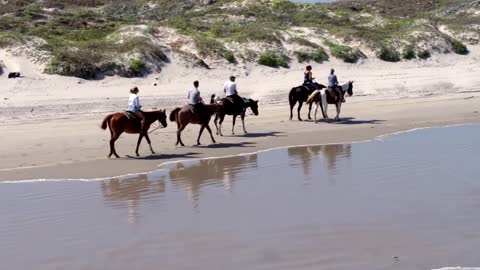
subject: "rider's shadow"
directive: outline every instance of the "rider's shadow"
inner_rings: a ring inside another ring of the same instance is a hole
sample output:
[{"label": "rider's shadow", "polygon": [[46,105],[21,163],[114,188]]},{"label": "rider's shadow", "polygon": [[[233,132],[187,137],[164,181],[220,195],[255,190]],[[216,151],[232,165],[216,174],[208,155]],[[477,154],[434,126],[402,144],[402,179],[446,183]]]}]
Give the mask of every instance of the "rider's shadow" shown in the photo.
[{"label": "rider's shadow", "polygon": [[203,148],[219,149],[224,148],[240,148],[255,147],[256,143],[252,142],[242,142],[238,143],[218,143],[206,145],[195,145],[192,147]]},{"label": "rider's shadow", "polygon": [[192,152],[188,152],[190,153],[180,154],[154,154],[146,156],[141,156],[137,157],[137,156],[126,155],[126,157],[130,159],[145,160],[158,160],[171,159],[175,159],[192,158],[197,156],[201,154],[200,153]]},{"label": "rider's shadow", "polygon": [[376,119],[370,120],[355,120],[355,118],[353,117],[344,117],[346,118],[341,118],[340,121],[337,121],[333,119],[329,119],[327,120],[323,119],[322,118],[323,122],[338,124],[351,125],[372,124],[380,124],[386,121],[384,120],[380,120]]},{"label": "rider's shadow", "polygon": [[281,132],[265,132],[261,133],[248,133],[240,135],[242,137],[249,138],[253,138],[270,137],[283,137],[288,136]]}]

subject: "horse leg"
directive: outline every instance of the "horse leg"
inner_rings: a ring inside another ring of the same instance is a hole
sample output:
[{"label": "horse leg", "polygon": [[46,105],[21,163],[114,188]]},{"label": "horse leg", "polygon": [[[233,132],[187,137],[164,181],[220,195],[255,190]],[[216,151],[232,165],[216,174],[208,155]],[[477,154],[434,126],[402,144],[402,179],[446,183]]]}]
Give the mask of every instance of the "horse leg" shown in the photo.
[{"label": "horse leg", "polygon": [[217,143],[216,142],[214,138],[211,130],[208,124],[206,126],[207,131],[209,132],[213,143]]},{"label": "horse leg", "polygon": [[180,142],[181,146],[185,146],[181,139],[181,132],[185,129],[186,125],[184,125],[180,124],[180,127],[177,131],[177,138],[176,147]]},{"label": "horse leg", "polygon": [[243,130],[246,135],[247,133],[245,126],[244,117],[245,119],[245,113],[242,113],[241,117]]},{"label": "horse leg", "polygon": [[234,132],[234,128],[236,120],[237,115],[233,115],[232,130],[232,135],[236,134]]},{"label": "horse leg", "polygon": [[298,115],[298,119],[299,121],[303,121],[300,116],[300,111],[303,105],[303,102],[301,101],[299,101],[299,103],[297,111]]},{"label": "horse leg", "polygon": [[225,115],[226,114],[221,114],[219,122],[219,135],[222,136],[223,136],[222,129],[222,125],[224,121]]},{"label": "horse leg", "polygon": [[219,119],[218,112],[215,116],[214,122],[216,129],[216,135],[219,135],[219,128],[217,123]]},{"label": "horse leg", "polygon": [[335,118],[336,121],[340,121],[339,115],[340,115],[342,101],[341,98],[339,102],[337,102],[336,107],[337,114]]},{"label": "horse leg", "polygon": [[140,132],[136,148],[135,152],[137,157],[138,155],[139,157],[139,153],[138,152],[140,144],[144,136],[144,133],[142,132]]},{"label": "horse leg", "polygon": [[110,152],[108,156],[109,159],[113,154],[114,152],[114,147],[112,143],[112,140],[114,136],[114,133],[110,124],[109,122],[108,125],[111,136],[111,139],[109,144],[110,148]]},{"label": "horse leg", "polygon": [[149,138],[148,134],[145,134],[145,137],[148,143],[152,154],[156,154],[155,153],[152,147],[150,138]]},{"label": "horse leg", "polygon": [[311,113],[313,102],[309,104],[309,108],[308,119],[311,120],[312,120],[311,117]]},{"label": "horse leg", "polygon": [[110,146],[111,152],[108,157],[110,158],[113,155],[111,154],[115,155],[116,158],[120,158],[118,154],[117,154],[115,149],[115,145],[114,145],[116,140],[118,139],[121,134],[122,133],[118,133],[118,134],[114,132],[112,137],[110,141]]},{"label": "horse leg", "polygon": [[326,99],[323,94],[321,94],[319,103],[322,111],[322,115],[325,120],[327,117],[325,107],[326,107],[325,103],[326,105]]},{"label": "horse leg", "polygon": [[319,105],[320,104],[316,103],[314,115],[314,119],[315,123],[319,122],[317,120],[317,113]]},{"label": "horse leg", "polygon": [[295,105],[297,102],[297,100],[293,100],[293,102],[291,99],[290,104],[290,120],[292,120],[293,116],[293,109]]},{"label": "horse leg", "polygon": [[324,115],[325,119],[329,119],[328,114],[328,102],[326,92],[324,96],[322,96],[322,102],[324,109]]},{"label": "horse leg", "polygon": [[200,130],[197,140],[197,145],[201,145],[200,140],[200,138],[202,134],[204,129],[205,129],[205,125],[202,125],[200,129]]}]

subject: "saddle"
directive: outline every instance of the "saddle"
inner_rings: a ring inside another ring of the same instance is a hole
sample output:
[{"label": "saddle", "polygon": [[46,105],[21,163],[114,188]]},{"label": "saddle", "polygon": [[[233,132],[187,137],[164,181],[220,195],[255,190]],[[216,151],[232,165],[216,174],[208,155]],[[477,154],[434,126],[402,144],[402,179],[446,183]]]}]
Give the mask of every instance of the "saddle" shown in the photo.
[{"label": "saddle", "polygon": [[342,103],[346,102],[345,101],[344,96],[342,95],[338,96],[340,95],[336,92],[338,91],[341,91],[342,93],[342,88],[339,86],[337,86],[333,88],[331,87],[327,87],[327,89],[329,93],[334,99],[338,100],[338,99],[342,98]]},{"label": "saddle", "polygon": [[125,111],[124,114],[129,120],[136,122],[138,122],[139,125],[141,122],[141,120],[134,112],[130,111]]},{"label": "saddle", "polygon": [[189,104],[184,107],[188,108],[193,114],[198,114],[197,110],[194,105]]},{"label": "saddle", "polygon": [[246,109],[247,102],[246,100],[248,99],[244,98],[243,98],[237,95],[238,96],[233,96],[225,97],[225,99],[229,100],[232,104],[240,110],[243,111]]}]

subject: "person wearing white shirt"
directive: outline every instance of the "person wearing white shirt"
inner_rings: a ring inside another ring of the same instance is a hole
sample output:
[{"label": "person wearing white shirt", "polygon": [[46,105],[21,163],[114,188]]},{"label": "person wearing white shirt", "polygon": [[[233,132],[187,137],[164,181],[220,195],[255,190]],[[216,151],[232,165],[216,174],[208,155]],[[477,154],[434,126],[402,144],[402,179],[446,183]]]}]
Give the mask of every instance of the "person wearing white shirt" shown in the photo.
[{"label": "person wearing white shirt", "polygon": [[237,104],[238,107],[243,111],[245,110],[245,106],[244,101],[238,94],[237,87],[235,81],[236,77],[235,76],[231,76],[229,81],[227,81],[224,85],[224,92],[226,96],[227,97],[231,99],[233,103]]},{"label": "person wearing white shirt", "polygon": [[205,109],[202,98],[201,97],[200,92],[198,88],[199,87],[199,83],[198,81],[194,81],[193,86],[194,84],[194,89],[190,90],[187,97],[189,105],[195,106],[194,107],[196,112],[199,114],[200,118],[204,118],[205,114]]},{"label": "person wearing white shirt", "polygon": [[127,110],[134,113],[135,115],[141,119],[141,131],[143,131],[145,123],[145,118],[141,110],[141,107],[138,95],[139,91],[138,87],[133,87],[130,91],[128,106]]}]

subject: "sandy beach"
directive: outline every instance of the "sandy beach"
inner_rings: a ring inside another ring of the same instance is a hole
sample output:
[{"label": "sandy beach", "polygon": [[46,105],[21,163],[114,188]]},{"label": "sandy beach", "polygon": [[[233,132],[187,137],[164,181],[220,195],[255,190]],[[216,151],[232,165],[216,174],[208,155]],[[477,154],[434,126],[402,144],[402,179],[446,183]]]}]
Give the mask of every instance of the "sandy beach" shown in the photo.
[{"label": "sandy beach", "polygon": [[[21,70],[24,77],[19,79],[7,79],[5,74],[0,77],[0,132],[2,136],[0,143],[0,180],[10,180],[52,178],[91,178],[115,176],[155,170],[162,163],[176,160],[247,153],[278,147],[297,145],[349,142],[373,139],[381,135],[418,128],[473,123],[480,123],[480,80],[480,48],[472,46],[470,56],[448,55],[435,55],[428,61],[418,60],[393,64],[372,59],[353,65],[334,60],[322,65],[314,65],[314,76],[321,78],[333,66],[337,71],[340,81],[354,80],[354,96],[348,99],[342,110],[343,121],[339,123],[289,121],[288,90],[299,83],[303,65],[297,64],[288,69],[276,69],[254,66],[231,66],[220,69],[204,70],[185,67],[179,62],[170,64],[161,74],[152,74],[145,78],[128,79],[113,77],[93,81],[43,74],[42,67],[33,63],[27,57],[4,50],[0,52],[7,72]],[[145,110],[163,108],[168,112],[175,107],[184,105],[191,81],[200,78],[202,95],[207,99],[212,93],[221,94],[221,87],[230,74],[236,74],[240,92],[243,96],[259,99],[260,116],[248,116],[246,120],[248,134],[243,134],[241,124],[237,122],[235,137],[230,135],[231,117],[227,117],[223,128],[225,137],[215,136],[218,144],[212,144],[206,133],[202,138],[203,146],[193,146],[200,126],[190,125],[183,134],[187,147],[174,147],[176,128],[174,123],[170,122],[168,128],[155,131],[150,135],[157,155],[150,155],[146,141],[142,145],[140,158],[133,158],[137,135],[123,134],[117,144],[117,151],[123,158],[107,160],[109,132],[99,129],[100,123],[108,113],[125,110],[129,90],[134,84],[140,87],[140,97]],[[301,116],[306,120],[307,108],[303,107]],[[334,108],[330,106],[330,116],[334,115]]]}]

